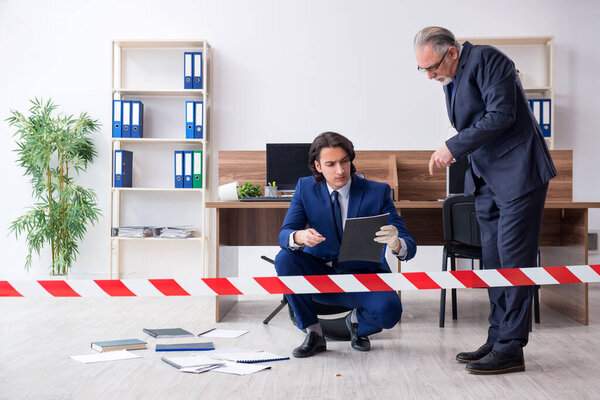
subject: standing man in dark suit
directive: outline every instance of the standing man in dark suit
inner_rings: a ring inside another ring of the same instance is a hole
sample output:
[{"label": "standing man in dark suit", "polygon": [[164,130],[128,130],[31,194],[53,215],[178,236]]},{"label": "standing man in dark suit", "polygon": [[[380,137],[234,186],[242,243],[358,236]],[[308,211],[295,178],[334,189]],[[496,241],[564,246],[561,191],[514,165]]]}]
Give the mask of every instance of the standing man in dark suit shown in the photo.
[{"label": "standing man in dark suit", "polygon": [[[382,227],[373,240],[386,244],[401,261],[411,259],[416,254],[416,244],[396,210],[390,195],[389,185],[356,177],[353,162],[355,154],[352,142],[343,136],[333,132],[326,132],[319,135],[313,142],[309,151],[309,166],[314,175],[299,180],[278,238],[281,249],[275,259],[275,266],[278,276],[299,275],[326,275],[356,273],[387,273],[391,272],[385,259],[380,263],[357,261],[337,262],[344,225],[347,218],[372,216],[388,213],[388,224]],[[357,351],[370,351],[369,335],[394,326],[400,320],[402,309],[400,298],[395,291],[382,292],[371,292],[285,295],[295,314],[298,328],[307,330],[307,335],[302,345],[293,350],[294,357],[307,357],[326,350],[326,342],[313,305],[313,298],[319,303],[344,306],[353,310],[345,320],[351,336],[351,346]]]},{"label": "standing man in dark suit", "polygon": [[[450,30],[439,27],[426,27],[415,36],[414,48],[419,70],[443,85],[449,118],[457,133],[432,154],[429,165],[430,175],[435,167],[447,167],[457,158],[467,155],[470,165],[465,177],[465,193],[474,194],[478,222],[480,227],[484,268],[535,267],[540,235],[543,210],[549,181],[557,174],[538,124],[531,111],[513,62],[503,53],[491,46],[475,46],[466,41],[461,47]],[[528,340],[532,294],[531,287],[488,288],[491,307],[487,342],[476,351],[460,353],[455,357],[458,361],[468,363],[466,367],[471,373],[490,374],[525,370],[523,349]]]}]

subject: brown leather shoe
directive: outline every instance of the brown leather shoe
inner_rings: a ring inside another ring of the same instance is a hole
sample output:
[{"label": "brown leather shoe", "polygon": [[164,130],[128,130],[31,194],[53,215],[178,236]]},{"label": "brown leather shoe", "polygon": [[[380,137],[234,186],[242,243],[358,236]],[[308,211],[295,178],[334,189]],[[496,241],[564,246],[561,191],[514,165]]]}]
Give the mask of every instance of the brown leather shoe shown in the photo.
[{"label": "brown leather shoe", "polygon": [[307,335],[302,345],[294,349],[292,353],[293,357],[302,358],[309,357],[317,353],[326,351],[326,341],[324,337],[319,335],[314,332],[310,331]]}]

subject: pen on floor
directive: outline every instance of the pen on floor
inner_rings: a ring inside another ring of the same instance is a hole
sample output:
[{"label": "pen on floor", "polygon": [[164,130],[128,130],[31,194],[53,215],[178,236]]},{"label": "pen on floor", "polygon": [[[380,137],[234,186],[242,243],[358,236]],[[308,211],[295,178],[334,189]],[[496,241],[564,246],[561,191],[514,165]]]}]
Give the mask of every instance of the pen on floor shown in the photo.
[{"label": "pen on floor", "polygon": [[200,333],[196,336],[201,336],[212,331],[216,330],[216,328],[212,328],[208,330]]}]

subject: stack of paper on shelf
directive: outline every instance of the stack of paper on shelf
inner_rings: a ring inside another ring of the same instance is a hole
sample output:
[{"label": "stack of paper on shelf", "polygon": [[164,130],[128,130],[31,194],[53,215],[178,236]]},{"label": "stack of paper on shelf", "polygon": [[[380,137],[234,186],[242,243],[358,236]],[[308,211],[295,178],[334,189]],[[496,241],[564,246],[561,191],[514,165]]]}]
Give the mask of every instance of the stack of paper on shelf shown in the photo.
[{"label": "stack of paper on shelf", "polygon": [[121,226],[123,227],[113,228],[113,236],[126,237],[134,238],[151,237],[153,236],[153,232],[152,227],[144,226]]},{"label": "stack of paper on shelf", "polygon": [[198,228],[191,226],[181,226],[179,227],[161,227],[153,229],[153,233],[154,237],[167,238],[186,238],[193,237]]}]

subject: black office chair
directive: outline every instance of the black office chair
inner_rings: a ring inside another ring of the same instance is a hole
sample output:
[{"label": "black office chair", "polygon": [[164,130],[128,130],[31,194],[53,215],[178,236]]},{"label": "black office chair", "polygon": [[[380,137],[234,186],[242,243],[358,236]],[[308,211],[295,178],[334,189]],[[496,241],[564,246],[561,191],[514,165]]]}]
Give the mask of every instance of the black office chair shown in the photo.
[{"label": "black office chair", "polygon": [[[447,262],[449,257],[451,262],[451,271],[456,271],[456,258],[476,260],[480,260],[480,268],[483,268],[480,233],[476,218],[474,196],[454,195],[445,199],[442,210],[443,232],[445,244],[443,250],[442,271],[447,271]],[[444,327],[445,317],[446,289],[441,289],[439,326]],[[452,316],[455,321],[457,317],[456,289],[451,289],[452,303]]]},{"label": "black office chair", "polygon": [[[348,313],[353,310],[342,306],[328,305],[317,302],[313,300],[313,304],[318,316],[332,315],[344,313],[344,316],[336,318],[324,318],[318,317],[323,331],[323,335],[329,339],[343,341],[350,341],[350,334],[346,325],[345,320]],[[297,325],[297,321],[293,311],[289,305],[285,296],[284,295],[280,303],[267,317],[263,322],[263,324],[268,324],[273,317],[287,305],[290,318],[295,327]],[[266,256],[261,256],[262,259],[274,265],[274,261]]]},{"label": "black office chair", "polygon": [[[456,271],[456,258],[479,260],[480,264],[480,269],[483,269],[483,265],[479,226],[476,218],[475,201],[473,196],[453,195],[444,200],[442,212],[443,228],[443,232],[445,244],[443,250],[442,271],[447,271],[447,261],[449,257],[451,261],[451,271]],[[439,326],[444,328],[445,320],[446,289],[441,289]],[[534,316],[536,324],[539,323],[539,298],[538,287],[536,286],[533,293]],[[453,320],[457,320],[457,312],[456,289],[452,289],[452,316]],[[539,251],[538,253],[538,267],[539,265]]]}]

